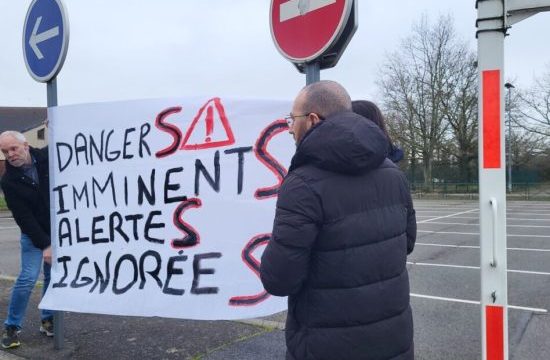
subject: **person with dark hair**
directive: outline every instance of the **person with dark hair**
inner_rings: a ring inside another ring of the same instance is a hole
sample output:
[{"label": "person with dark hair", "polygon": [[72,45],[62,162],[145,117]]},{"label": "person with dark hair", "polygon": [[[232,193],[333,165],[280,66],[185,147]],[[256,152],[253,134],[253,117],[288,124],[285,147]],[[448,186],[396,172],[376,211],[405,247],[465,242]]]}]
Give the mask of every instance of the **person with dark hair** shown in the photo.
[{"label": "person with dark hair", "polygon": [[413,251],[416,237],[416,218],[407,180],[402,171],[387,157],[388,141],[382,130],[372,122],[353,112],[349,95],[339,83],[324,80],[308,85],[300,91],[295,100],[289,118],[290,132],[294,137],[297,147],[288,172],[279,190],[272,236],[262,256],[260,267],[261,280],[268,293],[277,296],[288,296],[288,311],[285,331],[288,360],[378,359],[409,360],[414,359],[413,320],[409,294],[409,279],[406,265],[407,255]]},{"label": "person with dark hair", "polygon": [[392,142],[387,130],[384,117],[381,111],[376,104],[370,101],[366,100],[357,100],[352,102],[352,111],[372,121],[383,131],[387,138],[389,143],[388,152],[388,158],[397,164],[401,159],[402,161],[404,155],[402,150]]}]

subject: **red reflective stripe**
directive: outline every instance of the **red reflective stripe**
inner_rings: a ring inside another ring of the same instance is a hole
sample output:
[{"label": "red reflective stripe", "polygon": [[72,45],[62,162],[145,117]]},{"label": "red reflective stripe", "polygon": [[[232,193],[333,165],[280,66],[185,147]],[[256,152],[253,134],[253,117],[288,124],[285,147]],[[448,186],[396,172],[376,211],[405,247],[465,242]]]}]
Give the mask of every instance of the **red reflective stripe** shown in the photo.
[{"label": "red reflective stripe", "polygon": [[500,103],[501,99],[500,78],[500,70],[489,70],[482,73],[483,81],[482,87],[483,95],[483,168],[501,168],[501,133],[500,128],[501,110]]},{"label": "red reflective stripe", "polygon": [[504,360],[504,324],[503,307],[497,306],[486,306],[486,338],[487,360]]}]

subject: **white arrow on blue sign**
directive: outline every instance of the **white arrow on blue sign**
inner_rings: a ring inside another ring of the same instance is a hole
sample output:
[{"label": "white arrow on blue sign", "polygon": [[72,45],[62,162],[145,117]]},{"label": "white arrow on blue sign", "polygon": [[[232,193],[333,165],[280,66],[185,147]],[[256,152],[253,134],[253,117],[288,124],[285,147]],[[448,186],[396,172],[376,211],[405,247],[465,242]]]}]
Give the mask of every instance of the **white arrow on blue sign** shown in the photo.
[{"label": "white arrow on blue sign", "polygon": [[69,24],[65,9],[61,0],[33,0],[28,10],[24,25],[23,34],[23,50],[24,58],[27,69],[32,77],[37,81],[42,82],[47,82],[56,76],[60,71],[65,59],[68,50],[69,34]]}]

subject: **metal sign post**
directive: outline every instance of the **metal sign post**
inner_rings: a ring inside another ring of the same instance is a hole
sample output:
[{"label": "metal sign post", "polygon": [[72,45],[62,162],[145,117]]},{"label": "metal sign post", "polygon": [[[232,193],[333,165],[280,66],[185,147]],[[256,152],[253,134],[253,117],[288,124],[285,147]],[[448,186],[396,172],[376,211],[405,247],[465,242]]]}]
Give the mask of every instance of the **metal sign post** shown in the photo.
[{"label": "metal sign post", "polygon": [[270,27],[273,40],[279,52],[294,64],[299,71],[306,74],[306,85],[320,80],[320,70],[334,67],[343,53],[357,28],[357,5],[355,0],[271,0],[270,13]]},{"label": "metal sign post", "polygon": [[312,83],[320,81],[320,63],[318,62],[314,62],[305,65],[306,82],[306,86]]},{"label": "metal sign post", "polygon": [[[56,311],[54,314],[54,347],[57,351],[63,349],[64,343],[64,314],[60,311]],[[57,106],[57,80],[55,76],[54,78],[47,82],[47,107],[49,108]],[[53,147],[49,147],[50,158],[52,158],[53,151]]]},{"label": "metal sign post", "polygon": [[482,359],[487,360],[508,360],[507,271],[506,206],[505,143],[504,132],[505,128],[504,115],[504,38],[511,25],[539,12],[550,10],[550,0],[477,0],[478,18],[476,23],[478,28],[476,35],[478,39],[478,63],[480,83],[479,116],[479,177],[481,272]]},{"label": "metal sign post", "polygon": [[[63,65],[68,50],[69,32],[68,16],[61,0],[33,0],[30,5],[25,20],[23,34],[23,51],[25,63],[28,71],[32,78],[39,82],[47,82],[47,104],[48,108],[57,106],[57,84],[56,77]],[[57,311],[54,315],[54,348],[58,350],[63,348],[64,332],[63,312]],[[53,147],[49,147],[49,154],[51,160],[53,152]],[[50,223],[54,226],[52,218]]]}]

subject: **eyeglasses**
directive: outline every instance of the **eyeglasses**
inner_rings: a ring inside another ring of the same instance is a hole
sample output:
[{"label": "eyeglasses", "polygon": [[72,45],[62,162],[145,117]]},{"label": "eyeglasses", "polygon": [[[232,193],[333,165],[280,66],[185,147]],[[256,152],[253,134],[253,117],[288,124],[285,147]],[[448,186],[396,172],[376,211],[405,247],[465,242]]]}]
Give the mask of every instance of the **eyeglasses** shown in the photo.
[{"label": "eyeglasses", "polygon": [[289,126],[291,126],[294,122],[296,118],[305,117],[309,116],[312,113],[307,113],[309,114],[297,115],[290,114],[284,117],[284,118]]}]

